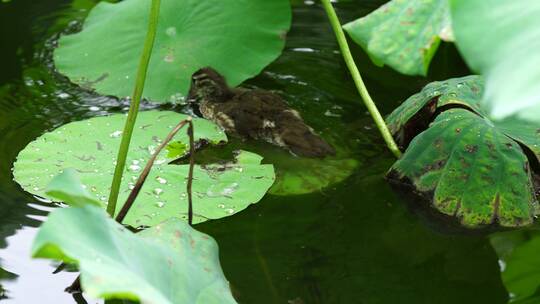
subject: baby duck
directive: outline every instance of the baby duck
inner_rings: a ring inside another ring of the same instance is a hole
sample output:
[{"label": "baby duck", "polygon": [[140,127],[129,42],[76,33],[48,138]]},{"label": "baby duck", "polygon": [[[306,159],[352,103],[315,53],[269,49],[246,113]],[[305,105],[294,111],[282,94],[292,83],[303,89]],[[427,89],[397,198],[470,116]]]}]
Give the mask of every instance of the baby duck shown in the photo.
[{"label": "baby duck", "polygon": [[196,104],[203,117],[214,122],[223,128],[227,134],[238,136],[244,138],[261,139],[288,150],[295,155],[306,157],[321,158],[335,154],[334,148],[317,135],[303,120],[297,111],[290,108],[284,100],[277,94],[260,89],[230,88],[223,76],[209,66],[199,70],[193,74],[191,86],[188,96],[190,102]]}]

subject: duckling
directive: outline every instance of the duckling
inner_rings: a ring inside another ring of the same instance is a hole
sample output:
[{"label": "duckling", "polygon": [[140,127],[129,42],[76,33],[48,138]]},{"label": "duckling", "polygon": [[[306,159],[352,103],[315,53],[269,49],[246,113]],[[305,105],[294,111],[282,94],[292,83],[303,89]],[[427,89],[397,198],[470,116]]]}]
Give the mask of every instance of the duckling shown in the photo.
[{"label": "duckling", "polygon": [[208,67],[199,70],[193,74],[191,86],[188,96],[188,100],[197,106],[203,117],[214,122],[223,128],[227,134],[243,138],[260,139],[288,150],[295,155],[306,157],[321,158],[335,154],[335,149],[315,133],[313,129],[306,124],[297,111],[289,107],[285,101],[277,94],[261,89],[230,88],[222,75],[212,68]]}]

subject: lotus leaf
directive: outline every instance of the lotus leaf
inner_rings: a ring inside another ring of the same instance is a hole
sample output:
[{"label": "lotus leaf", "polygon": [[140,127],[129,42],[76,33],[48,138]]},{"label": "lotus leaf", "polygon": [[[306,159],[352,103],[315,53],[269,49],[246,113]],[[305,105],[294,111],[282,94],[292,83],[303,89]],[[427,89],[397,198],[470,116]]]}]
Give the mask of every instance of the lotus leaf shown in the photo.
[{"label": "lotus leaf", "polygon": [[538,260],[538,250],[540,250],[540,235],[538,231],[530,230],[520,230],[516,231],[498,233],[490,236],[491,245],[496,251],[499,258],[499,262],[501,274],[501,278],[509,294],[512,295],[512,303],[523,304],[529,304],[538,303],[540,299],[540,295],[538,291],[540,287],[540,264]]},{"label": "lotus leaf", "polygon": [[33,257],[54,259],[77,264],[81,272],[81,284],[84,290],[89,296],[110,299],[123,299],[138,300],[144,303],[168,304],[179,303],[198,303],[202,304],[223,303],[236,303],[232,296],[230,289],[219,262],[218,247],[214,239],[193,229],[183,220],[172,218],[153,227],[136,234],[132,233],[109,217],[104,210],[94,206],[88,205],[84,207],[61,208],[52,212],[40,229],[33,244],[32,253]]},{"label": "lotus leaf", "polygon": [[[419,93],[411,97],[388,117],[387,121],[394,135],[406,145],[411,126],[417,124],[417,120],[429,120],[436,117],[426,130],[416,136],[410,143],[402,158],[395,163],[389,173],[389,177],[393,182],[414,187],[414,191],[432,203],[433,207],[441,213],[458,219],[463,226],[474,228],[497,224],[506,227],[523,226],[532,223],[538,211],[538,203],[534,189],[533,171],[530,162],[538,165],[540,137],[537,132],[538,126],[524,124],[515,118],[500,122],[491,120],[480,101],[483,94],[483,79],[478,76],[469,76],[430,84]],[[526,153],[532,151],[530,161]]]},{"label": "lotus leaf", "polygon": [[[191,82],[191,75],[200,68],[211,65],[226,77],[230,85],[235,86],[247,79],[256,75],[267,65],[279,56],[285,43],[284,36],[291,24],[290,2],[286,0],[250,0],[248,5],[245,1],[227,0],[162,0],[159,21],[154,49],[150,62],[143,97],[158,102],[180,102],[186,96]],[[64,36],[59,40],[59,47],[55,50],[54,59],[57,69],[75,83],[104,95],[112,95],[120,97],[129,96],[134,86],[136,70],[146,32],[150,2],[145,0],[129,0],[116,3],[101,2],[92,9],[85,22],[82,31],[76,34]]]},{"label": "lotus leaf", "polygon": [[62,173],[53,178],[46,188],[45,191],[48,196],[62,202],[75,206],[84,206],[89,204],[104,207],[102,202],[100,201],[94,196],[81,184],[80,179],[76,170],[70,168],[64,170]]},{"label": "lotus leaf", "polygon": [[486,86],[482,102],[492,118],[499,120],[516,114],[523,119],[540,122],[540,71],[537,67],[540,63],[540,55],[536,51],[540,46],[540,17],[540,2],[535,0],[513,1],[489,0],[478,1],[462,0],[451,0],[450,5],[457,46],[469,66],[477,72],[485,76]]},{"label": "lotus leaf", "polygon": [[441,39],[447,41],[452,41],[453,37],[447,0],[394,0],[387,3],[367,16],[346,24],[344,28],[355,42],[363,47],[376,64],[388,65],[401,73],[409,75],[426,75],[430,62],[438,47]]},{"label": "lotus leaf", "polygon": [[[28,145],[19,155],[14,167],[15,180],[27,191],[33,194],[54,199],[45,192],[45,187],[53,177],[71,167],[77,171],[83,184],[94,197],[105,204],[107,199],[113,172],[122,129],[125,119],[124,115],[118,114],[104,117],[98,117],[65,125],[43,135]],[[259,201],[273,183],[275,177],[272,165],[260,165],[261,157],[249,152],[241,151],[235,160],[225,163],[195,166],[193,187],[195,223],[211,219],[216,219],[234,214]],[[188,165],[168,164],[174,159],[168,158],[165,150],[157,159],[134,205],[123,222],[133,226],[153,226],[173,216],[187,215],[187,200],[186,185]],[[172,112],[148,111],[139,114],[128,156],[128,163],[125,170],[119,198],[120,205],[125,201],[144,166],[164,137],[168,134],[173,127],[188,116]],[[223,132],[211,122],[201,119],[194,119],[195,138],[215,144],[227,140]],[[180,131],[174,138],[175,142],[188,143],[187,135]]]}]

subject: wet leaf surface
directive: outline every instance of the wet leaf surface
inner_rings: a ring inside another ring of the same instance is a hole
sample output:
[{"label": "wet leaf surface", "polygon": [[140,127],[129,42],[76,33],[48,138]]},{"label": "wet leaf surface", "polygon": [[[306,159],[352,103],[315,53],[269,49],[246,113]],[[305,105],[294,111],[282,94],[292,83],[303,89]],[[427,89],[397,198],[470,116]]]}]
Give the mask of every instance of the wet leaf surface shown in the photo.
[{"label": "wet leaf surface", "polygon": [[538,204],[533,189],[530,168],[526,157],[519,145],[485,120],[475,114],[462,109],[451,109],[440,114],[428,130],[420,134],[412,141],[403,157],[393,165],[390,177],[399,180],[410,180],[416,190],[427,196],[437,210],[446,215],[456,217],[462,225],[473,228],[495,224],[507,227],[523,226],[532,223]]},{"label": "wet leaf surface", "polygon": [[[247,6],[243,1],[227,0],[163,0],[154,49],[150,63],[144,93],[145,98],[158,102],[182,102],[188,91],[192,74],[201,67],[212,66],[225,76],[231,86],[236,86],[243,81],[256,75],[267,65],[278,57],[284,46],[284,37],[290,26],[291,20],[290,3],[286,0],[251,0]],[[55,52],[55,64],[59,71],[83,87],[94,90],[103,95],[113,95],[119,97],[129,96],[134,86],[136,69],[146,32],[150,2],[145,0],[132,0],[115,3],[101,2],[91,10],[80,33],[61,37],[59,47]]]},{"label": "wet leaf surface", "polygon": [[45,189],[45,193],[50,197],[60,202],[64,202],[73,206],[79,206],[92,205],[100,207],[104,207],[103,203],[94,196],[81,184],[79,175],[75,169],[70,168],[66,169],[60,174],[54,177]]},{"label": "wet leaf surface", "polygon": [[139,300],[144,303],[168,304],[179,303],[236,303],[232,296],[228,283],[220,266],[217,243],[209,236],[195,230],[182,220],[174,218],[136,234],[131,232],[110,218],[103,209],[92,206],[73,208],[63,208],[53,211],[40,229],[33,244],[32,253],[34,257],[54,259],[78,264],[81,272],[81,284],[86,294],[95,297]]},{"label": "wet leaf surface", "polygon": [[[415,193],[422,197],[441,213],[458,219],[461,225],[472,228],[494,225],[509,227],[523,226],[532,223],[538,211],[538,203],[535,191],[535,185],[532,169],[538,167],[540,137],[536,131],[539,126],[521,121],[516,117],[500,121],[492,121],[480,101],[484,90],[482,77],[476,76],[468,76],[429,84],[419,93],[409,98],[387,118],[391,131],[406,146],[408,137],[413,137],[417,134],[405,134],[423,130],[411,130],[411,125],[418,124],[418,118],[424,119],[426,130],[416,136],[410,143],[402,158],[395,163],[388,175],[391,180],[399,185],[412,185]],[[528,150],[532,151],[530,160],[527,156]],[[426,125],[435,117],[435,121],[428,126]],[[417,115],[424,113],[423,118]]]},{"label": "wet leaf surface", "polygon": [[[69,168],[76,169],[85,188],[99,201],[106,203],[114,169],[117,150],[120,143],[121,131],[125,119],[124,115],[113,115],[105,117],[98,117],[68,124],[43,135],[28,145],[19,155],[14,167],[15,180],[27,191],[33,194],[54,199],[58,197],[49,197],[44,188],[54,176]],[[261,157],[250,152],[242,151],[231,161],[195,167],[193,189],[195,223],[232,215],[259,201],[264,195],[275,179],[273,165],[260,165]],[[123,222],[133,226],[152,226],[172,216],[187,216],[187,199],[186,186],[189,166],[169,164],[173,159],[164,151],[157,159],[134,205]],[[172,112],[149,111],[140,113],[128,156],[119,198],[119,206],[125,201],[143,168],[161,141],[175,125],[188,116]],[[214,123],[201,119],[194,119],[196,140],[202,139],[214,144],[227,140],[225,135]],[[189,143],[186,133],[181,131],[173,138],[177,142]]]},{"label": "wet leaf surface", "polygon": [[387,65],[401,73],[409,75],[426,75],[430,63],[439,45],[441,39],[447,41],[453,41],[448,4],[447,0],[394,0],[387,3],[368,15],[355,21],[348,23],[344,27],[354,41],[365,49],[376,64]]},{"label": "wet leaf surface", "polygon": [[484,84],[483,77],[473,75],[459,78],[454,78],[443,81],[438,81],[432,82],[427,85],[418,93],[411,96],[391,113],[386,119],[389,128],[392,133],[396,134],[406,128],[408,124],[414,123],[413,119],[420,112],[426,108],[427,112],[421,123],[429,124],[438,108],[446,106],[451,106],[455,107],[462,106],[468,107],[472,110],[478,113],[483,113],[479,102],[483,92]]}]

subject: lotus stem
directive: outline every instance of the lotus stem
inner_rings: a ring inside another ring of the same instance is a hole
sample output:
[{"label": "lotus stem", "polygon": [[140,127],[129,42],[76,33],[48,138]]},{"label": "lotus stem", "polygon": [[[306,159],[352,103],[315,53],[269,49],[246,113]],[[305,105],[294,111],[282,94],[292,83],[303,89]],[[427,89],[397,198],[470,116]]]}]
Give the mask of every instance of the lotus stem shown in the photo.
[{"label": "lotus stem", "polygon": [[152,0],[148,28],[137,72],[135,87],[132,96],[129,110],[123,132],[112,183],[107,207],[107,211],[111,217],[114,217],[117,202],[123,173],[135,124],[146,79],[147,72],[155,39],[157,27],[160,8],[160,0]]},{"label": "lotus stem", "polygon": [[372,99],[364,83],[359,70],[355,63],[340,22],[338,17],[330,1],[331,0],[321,0],[336,37],[338,43],[343,57],[353,79],[357,89],[365,105],[374,121],[389,149],[395,156],[397,158],[401,158],[401,152],[394,140],[391,133],[388,128],[374,101]]}]

